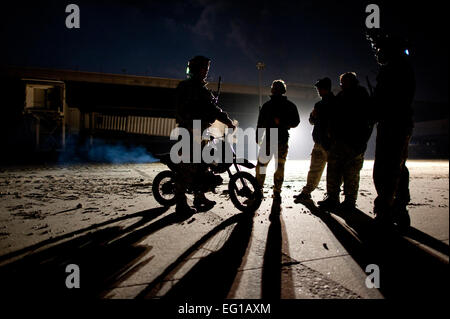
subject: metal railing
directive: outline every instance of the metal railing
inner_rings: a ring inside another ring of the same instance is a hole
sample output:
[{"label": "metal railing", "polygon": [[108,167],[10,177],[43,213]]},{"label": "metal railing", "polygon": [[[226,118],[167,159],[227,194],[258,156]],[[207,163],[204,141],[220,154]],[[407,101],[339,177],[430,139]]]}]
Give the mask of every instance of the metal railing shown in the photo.
[{"label": "metal railing", "polygon": [[94,118],[95,128],[96,130],[119,131],[135,134],[139,134],[155,136],[170,136],[170,132],[175,128],[176,124],[175,118],[150,117],[138,116],[132,116],[110,115],[100,114],[96,113]]}]

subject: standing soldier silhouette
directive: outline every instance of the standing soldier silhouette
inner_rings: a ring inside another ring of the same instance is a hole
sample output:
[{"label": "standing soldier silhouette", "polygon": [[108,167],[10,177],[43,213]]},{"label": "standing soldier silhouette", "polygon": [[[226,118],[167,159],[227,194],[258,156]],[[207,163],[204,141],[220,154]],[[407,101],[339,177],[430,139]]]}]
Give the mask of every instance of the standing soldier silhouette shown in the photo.
[{"label": "standing soldier silhouette", "polygon": [[[263,105],[259,113],[257,125],[259,129],[264,128],[266,132],[260,151],[256,168],[256,177],[262,193],[266,174],[265,169],[267,168],[268,162],[262,164],[261,159],[262,152],[271,157],[276,155],[276,170],[274,176],[273,197],[275,201],[281,202],[281,190],[284,177],[284,167],[288,152],[289,129],[298,126],[300,119],[296,105],[287,99],[284,95],[286,92],[286,83],[282,80],[276,80],[272,82],[270,100]],[[277,154],[269,154],[270,144],[270,138],[269,136],[271,127],[278,129],[278,144],[276,150]],[[256,133],[256,141],[259,145],[259,137]]]},{"label": "standing soldier silhouette", "polygon": [[330,146],[330,113],[334,107],[335,97],[331,89],[331,80],[326,77],[316,82],[315,86],[319,95],[322,99],[315,104],[313,110],[310,115],[309,120],[310,124],[315,125],[312,134],[314,145],[311,155],[311,159],[309,171],[307,177],[307,183],[303,188],[300,194],[294,196],[294,202],[299,203],[305,201],[311,200],[311,192],[317,188],[327,162],[328,153]]},{"label": "standing soldier silhouette", "polygon": [[[217,100],[213,95],[206,87],[207,83],[206,80],[210,66],[210,59],[203,56],[196,56],[189,61],[187,71],[188,79],[180,82],[176,90],[176,121],[179,127],[187,129],[190,133],[191,142],[190,161],[187,163],[181,162],[182,167],[177,174],[175,179],[176,207],[176,213],[194,214],[197,210],[188,206],[186,196],[186,182],[200,181],[204,179],[206,172],[205,166],[201,163],[192,163],[193,143],[197,143],[201,144],[201,141],[195,141],[193,137],[193,121],[197,120],[201,120],[201,130],[200,135],[206,129],[211,126],[214,121],[217,120],[234,129],[235,125],[225,112],[217,105]],[[210,207],[216,203],[207,199],[204,194],[200,186],[200,182],[197,182],[198,188],[194,193],[194,206],[198,207],[205,206]]]},{"label": "standing soldier silhouette", "polygon": [[[350,211],[355,209],[359,186],[360,176],[360,171],[363,165],[364,159],[364,154],[366,150],[368,141],[372,132],[372,126],[370,120],[370,100],[369,95],[366,89],[358,84],[356,74],[352,72],[348,72],[340,75],[340,83],[342,90],[336,95],[336,107],[332,110],[330,126],[331,145],[328,158],[327,175],[327,197],[322,201],[318,202],[320,208],[326,211],[331,210],[338,209]],[[345,199],[340,205],[339,200],[340,189],[343,181]]]},{"label": "standing soldier silhouette", "polygon": [[374,204],[374,212],[378,221],[382,224],[392,225],[393,223],[400,227],[409,227],[410,219],[407,209],[407,205],[410,201],[409,184],[409,172],[406,166],[406,162],[408,155],[408,147],[413,129],[413,113],[412,104],[415,91],[415,75],[409,60],[409,53],[406,42],[392,36],[382,34],[374,31],[372,34],[368,34],[368,38],[371,42],[377,61],[380,66],[373,98],[375,107],[375,119],[377,123],[377,133],[375,159],[373,173],[373,178],[377,194]]}]

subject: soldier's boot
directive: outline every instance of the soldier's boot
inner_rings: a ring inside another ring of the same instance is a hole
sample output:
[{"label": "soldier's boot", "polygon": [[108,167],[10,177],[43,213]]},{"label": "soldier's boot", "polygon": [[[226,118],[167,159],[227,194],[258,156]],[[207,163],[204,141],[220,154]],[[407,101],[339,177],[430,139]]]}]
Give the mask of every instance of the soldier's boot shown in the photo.
[{"label": "soldier's boot", "polygon": [[308,201],[312,200],[311,199],[311,194],[304,191],[303,190],[300,194],[296,195],[294,195],[295,201],[294,199],[294,203],[300,203]]},{"label": "soldier's boot", "polygon": [[207,199],[204,193],[200,192],[196,192],[194,196],[194,201],[193,203],[195,208],[209,209],[213,207],[216,203],[217,202]]},{"label": "soldier's boot", "polygon": [[342,212],[352,212],[356,210],[356,200],[352,198],[347,198],[347,196],[343,202],[339,204],[339,210]]},{"label": "soldier's boot", "polygon": [[191,208],[188,204],[187,201],[186,196],[179,196],[182,197],[178,199],[176,204],[176,208],[175,210],[176,214],[185,215],[192,215],[197,213],[197,211],[195,208]]},{"label": "soldier's boot", "polygon": [[395,202],[392,208],[392,221],[395,227],[402,232],[403,232],[408,230],[411,224],[409,213],[407,209],[407,203]]},{"label": "soldier's boot", "polygon": [[392,229],[393,225],[393,221],[392,210],[387,204],[383,203],[382,203],[376,199],[375,202],[374,208],[375,220],[376,225],[382,228]]},{"label": "soldier's boot", "polygon": [[335,195],[327,195],[324,200],[318,202],[318,204],[319,208],[323,211],[332,211],[337,209],[339,205],[339,197]]}]

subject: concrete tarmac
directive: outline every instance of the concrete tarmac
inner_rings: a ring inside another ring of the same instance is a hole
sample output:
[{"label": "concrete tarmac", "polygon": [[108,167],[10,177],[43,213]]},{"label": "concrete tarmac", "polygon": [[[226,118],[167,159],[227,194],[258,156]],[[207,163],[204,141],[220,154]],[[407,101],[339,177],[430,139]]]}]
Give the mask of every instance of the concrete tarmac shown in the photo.
[{"label": "concrete tarmac", "polygon": [[[162,208],[152,197],[151,184],[155,175],[166,168],[161,164],[93,165],[8,168],[0,171],[1,214],[0,219],[0,271],[2,295],[25,297],[37,292],[45,296],[70,297],[168,299],[180,298],[311,299],[388,299],[438,296],[448,277],[449,246],[448,161],[409,161],[412,200],[409,209],[413,227],[403,236],[372,227],[372,205],[376,195],[371,178],[373,161],[366,161],[362,171],[357,214],[320,214],[313,205],[324,196],[325,178],[313,194],[313,202],[305,205],[293,203],[293,197],[305,184],[309,161],[287,161],[281,206],[274,205],[271,196],[273,166],[269,168],[265,188],[265,198],[260,208],[253,214],[242,214],[233,206],[226,193],[228,177],[215,193],[206,195],[218,203],[209,211],[185,217],[175,214],[174,207]],[[71,290],[65,286],[68,264],[79,265],[81,289]]]}]

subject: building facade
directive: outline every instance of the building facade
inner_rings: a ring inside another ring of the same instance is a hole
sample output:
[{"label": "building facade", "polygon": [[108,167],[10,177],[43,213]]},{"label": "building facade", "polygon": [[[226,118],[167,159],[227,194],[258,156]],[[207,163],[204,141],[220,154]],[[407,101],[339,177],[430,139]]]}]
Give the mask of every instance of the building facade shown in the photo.
[{"label": "building facade", "polygon": [[[2,92],[1,146],[12,155],[20,155],[39,152],[57,152],[65,149],[70,144],[83,145],[91,143],[98,138],[103,140],[145,144],[150,150],[170,147],[169,134],[175,126],[175,96],[174,91],[181,79],[175,79],[116,74],[33,68],[8,67],[0,69],[0,83]],[[429,104],[423,103],[415,103],[416,113],[416,129],[411,144],[411,157],[448,157],[448,113],[436,115],[441,119],[430,117]],[[257,86],[222,83],[219,104],[244,128],[255,127],[259,109],[259,91]],[[305,122],[318,97],[313,85],[305,85],[288,83],[288,96],[299,108],[303,127],[301,132],[304,142],[309,144],[304,148],[309,150],[311,126]],[[270,87],[262,87],[263,104],[270,96]],[[217,89],[217,83],[212,82],[207,85],[214,93]],[[373,153],[369,143],[368,158]],[[305,151],[300,157],[306,157],[310,153]]]}]

